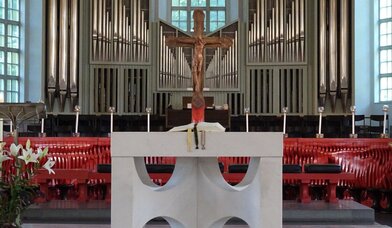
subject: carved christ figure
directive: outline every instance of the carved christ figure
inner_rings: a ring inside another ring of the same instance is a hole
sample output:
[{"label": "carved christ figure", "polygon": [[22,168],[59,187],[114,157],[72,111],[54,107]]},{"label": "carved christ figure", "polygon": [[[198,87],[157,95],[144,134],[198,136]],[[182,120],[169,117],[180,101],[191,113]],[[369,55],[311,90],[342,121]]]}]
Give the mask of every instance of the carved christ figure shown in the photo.
[{"label": "carved christ figure", "polygon": [[194,24],[194,37],[168,37],[166,40],[166,44],[170,47],[193,47],[192,72],[193,89],[192,102],[192,122],[196,123],[204,121],[204,115],[205,103],[203,95],[204,81],[204,49],[210,47],[216,47],[229,48],[232,44],[232,39],[224,37],[206,37],[203,35],[204,27],[204,19],[205,15],[201,9],[196,9],[193,14]]}]

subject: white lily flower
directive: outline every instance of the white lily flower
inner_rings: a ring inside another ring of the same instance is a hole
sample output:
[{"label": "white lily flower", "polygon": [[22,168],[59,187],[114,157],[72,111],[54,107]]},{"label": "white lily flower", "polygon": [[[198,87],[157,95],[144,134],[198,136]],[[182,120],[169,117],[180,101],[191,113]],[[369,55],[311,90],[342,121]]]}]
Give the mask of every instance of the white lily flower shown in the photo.
[{"label": "white lily flower", "polygon": [[47,171],[48,169],[49,174],[55,174],[55,173],[52,168],[54,166],[55,162],[52,158],[49,158],[47,161],[42,167],[46,169]]},{"label": "white lily flower", "polygon": [[16,146],[13,142],[10,147],[10,151],[11,155],[15,157],[18,156],[19,152],[20,149],[23,148],[22,145],[20,145]]},{"label": "white lily flower", "polygon": [[48,151],[48,147],[44,148],[43,150],[40,148],[37,149],[37,153],[40,160],[41,159],[47,155]]},{"label": "white lily flower", "polygon": [[39,161],[37,160],[39,155],[35,153],[34,154],[32,148],[30,148],[26,150],[22,149],[23,154],[22,156],[18,156],[19,159],[24,160],[26,165],[31,162],[33,163],[37,163]]},{"label": "white lily flower", "polygon": [[2,142],[1,144],[0,142],[0,151],[3,151],[4,147],[6,144],[6,142]]},{"label": "white lily flower", "polygon": [[10,160],[11,158],[6,155],[5,155],[2,153],[0,153],[0,169],[2,166],[3,161]]}]

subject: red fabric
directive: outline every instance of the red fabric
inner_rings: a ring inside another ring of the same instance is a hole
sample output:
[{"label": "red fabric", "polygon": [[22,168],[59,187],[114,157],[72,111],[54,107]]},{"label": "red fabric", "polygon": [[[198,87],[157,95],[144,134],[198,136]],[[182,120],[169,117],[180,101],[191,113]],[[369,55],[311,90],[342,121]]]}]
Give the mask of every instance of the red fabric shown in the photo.
[{"label": "red fabric", "polygon": [[192,122],[195,123],[204,122],[205,106],[199,107],[201,108],[195,108],[193,105],[192,108]]}]

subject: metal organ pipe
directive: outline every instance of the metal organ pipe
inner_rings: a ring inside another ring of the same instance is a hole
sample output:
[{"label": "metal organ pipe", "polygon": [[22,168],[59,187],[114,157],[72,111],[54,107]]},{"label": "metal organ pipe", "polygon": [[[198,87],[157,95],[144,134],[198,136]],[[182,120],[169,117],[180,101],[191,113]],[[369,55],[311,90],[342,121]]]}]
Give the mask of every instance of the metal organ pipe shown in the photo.
[{"label": "metal organ pipe", "polygon": [[64,110],[65,101],[67,92],[68,70],[68,40],[69,36],[68,31],[68,0],[60,0],[60,32],[59,55],[59,77],[60,99],[60,109],[62,113]]},{"label": "metal organ pipe", "polygon": [[70,81],[71,109],[77,105],[77,101],[76,101],[78,89],[77,86],[77,77],[78,73],[77,69],[78,61],[78,0],[71,0],[71,9],[70,38]]},{"label": "metal organ pipe", "polygon": [[335,110],[336,103],[337,81],[337,0],[330,0],[329,3],[330,3],[330,7],[329,12],[330,12],[329,19],[329,86],[330,90],[329,95],[330,93],[332,111],[334,112]]},{"label": "metal organ pipe", "polygon": [[[93,32],[92,36],[93,42],[92,55],[93,57],[91,58],[95,59],[97,58],[96,53],[97,55],[97,45],[98,33],[97,29],[98,25],[97,19],[98,21],[98,7],[94,4],[96,4],[96,1],[91,1],[91,3],[93,10],[93,19],[92,17],[93,23],[92,21],[93,27]],[[55,2],[58,0],[50,0]]]},{"label": "metal organ pipe", "polygon": [[113,0],[114,2],[114,7],[113,14],[115,14],[111,16],[113,16],[113,46],[113,57],[115,60],[118,59],[118,38],[119,40],[118,27],[119,22],[118,19],[118,0]]},{"label": "metal organ pipe", "polygon": [[348,83],[349,61],[348,62],[349,52],[348,43],[349,35],[348,37],[349,31],[349,19],[348,17],[349,13],[348,0],[340,0],[340,49],[340,80],[342,99],[342,105],[343,110],[346,110],[347,108]]},{"label": "metal organ pipe", "polygon": [[305,59],[305,45],[304,47],[305,41],[304,43],[305,37],[305,32],[304,28],[305,20],[304,0],[300,0],[300,14],[301,12],[300,19],[300,50],[299,54],[300,58],[299,61],[304,61]]},{"label": "metal organ pipe", "polygon": [[47,86],[49,105],[49,111],[52,111],[54,103],[54,98],[57,82],[57,46],[58,42],[57,29],[58,20],[57,19],[57,0],[48,0],[49,9],[48,12],[48,24],[49,22],[48,31],[48,53],[47,76]]},{"label": "metal organ pipe", "polygon": [[319,53],[320,57],[319,72],[319,94],[320,98],[319,105],[320,106],[324,107],[326,102],[327,89],[326,68],[327,64],[326,60],[327,56],[326,49],[327,45],[326,40],[327,36],[326,35],[326,2],[327,1],[323,0],[318,2],[320,3],[319,7],[320,17],[319,21],[320,25],[319,24],[320,29],[319,34]]}]

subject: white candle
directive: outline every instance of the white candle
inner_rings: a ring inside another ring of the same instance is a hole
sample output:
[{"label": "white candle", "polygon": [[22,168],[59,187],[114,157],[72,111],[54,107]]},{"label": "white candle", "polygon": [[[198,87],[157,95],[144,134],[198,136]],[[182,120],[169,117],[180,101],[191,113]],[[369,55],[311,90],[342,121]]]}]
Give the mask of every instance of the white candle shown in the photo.
[{"label": "white candle", "polygon": [[355,116],[356,108],[355,106],[351,106],[350,109],[350,110],[352,113],[352,135],[355,135]]},{"label": "white candle", "polygon": [[352,135],[356,134],[355,133],[355,112],[352,112]]},{"label": "white candle", "polygon": [[383,126],[383,133],[385,136],[386,132],[386,118],[389,107],[388,105],[384,105],[383,108],[384,115]]},{"label": "white candle", "polygon": [[4,123],[2,118],[0,118],[0,141],[3,141],[3,123]]},{"label": "white candle", "polygon": [[318,134],[321,134],[322,118],[322,114],[320,111],[319,118],[319,125]]},{"label": "white candle", "polygon": [[111,112],[110,115],[110,133],[113,133],[113,112]]},{"label": "white candle", "polygon": [[41,121],[41,133],[44,133],[44,118],[42,118]]},{"label": "white candle", "polygon": [[10,131],[12,134],[13,130],[13,123],[14,122],[10,121]]},{"label": "white candle", "polygon": [[75,129],[75,133],[78,133],[78,125],[79,117],[79,113],[77,110],[76,115]]},{"label": "white candle", "polygon": [[322,120],[322,114],[324,110],[324,107],[318,107],[319,117],[319,125],[318,134],[321,135]]},{"label": "white candle", "polygon": [[110,133],[113,133],[114,120],[113,119],[113,114],[115,111],[115,107],[109,107],[108,110],[110,113]]},{"label": "white candle", "polygon": [[79,118],[80,106],[76,105],[74,109],[74,110],[76,113],[75,129],[75,134],[79,133],[78,132],[78,126]]},{"label": "white candle", "polygon": [[147,113],[147,132],[150,132],[150,113]]},{"label": "white candle", "polygon": [[249,115],[250,114],[246,113],[246,132],[249,132]]},{"label": "white candle", "polygon": [[148,107],[146,108],[147,116],[147,132],[150,132],[150,114],[152,110],[150,107]]},{"label": "white candle", "polygon": [[383,134],[387,133],[386,132],[386,114],[387,116],[386,112],[384,112],[384,116],[383,125]]},{"label": "white candle", "polygon": [[246,120],[246,132],[249,132],[249,108],[245,108],[244,112],[245,110]]},{"label": "white candle", "polygon": [[283,134],[286,134],[286,117],[288,108],[286,107],[285,107],[282,109],[283,113]]}]

